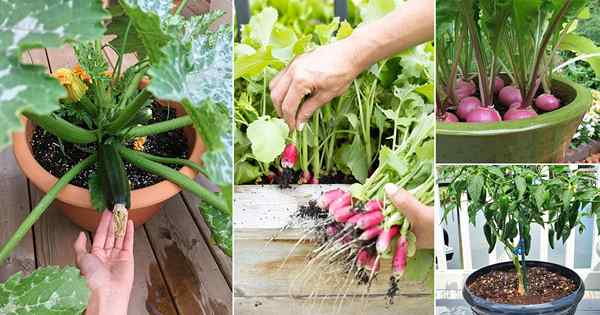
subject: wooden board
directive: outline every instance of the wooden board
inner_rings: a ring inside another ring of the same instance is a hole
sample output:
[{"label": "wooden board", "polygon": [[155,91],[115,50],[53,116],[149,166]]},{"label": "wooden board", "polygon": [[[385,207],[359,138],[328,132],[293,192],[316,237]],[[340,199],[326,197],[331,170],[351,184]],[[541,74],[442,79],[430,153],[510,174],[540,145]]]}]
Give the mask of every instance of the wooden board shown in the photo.
[{"label": "wooden board", "polygon": [[[282,310],[295,314],[433,314],[433,297],[430,290],[424,287],[421,283],[400,281],[399,285],[401,292],[393,305],[388,305],[385,296],[388,286],[390,270],[383,270],[369,290],[364,286],[355,285],[353,277],[346,277],[339,266],[308,266],[306,259],[307,254],[314,248],[309,241],[297,242],[305,235],[300,225],[292,225],[291,229],[281,232],[281,228],[291,222],[290,217],[300,206],[306,204],[309,200],[318,198],[322,192],[339,187],[348,189],[348,185],[302,185],[283,190],[273,185],[244,185],[235,187],[234,203],[235,207],[235,230],[234,287],[236,314],[281,314]],[[338,309],[341,296],[346,296],[342,308]],[[383,261],[382,266],[389,265],[389,261]],[[363,309],[366,304],[370,309]]]},{"label": "wooden board", "polygon": [[181,196],[177,195],[166,203],[161,212],[145,225],[153,248],[170,291],[174,298],[177,309],[180,314],[231,314],[231,291],[224,277],[212,256],[185,204]]},{"label": "wooden board", "polygon": [[[0,213],[2,214],[0,218],[0,244],[4,244],[10,237],[29,213],[29,199],[27,181],[16,166],[12,148],[0,151]],[[4,282],[9,277],[17,272],[30,273],[36,266],[33,238],[32,231],[29,231],[4,263],[0,263],[0,282]]]}]

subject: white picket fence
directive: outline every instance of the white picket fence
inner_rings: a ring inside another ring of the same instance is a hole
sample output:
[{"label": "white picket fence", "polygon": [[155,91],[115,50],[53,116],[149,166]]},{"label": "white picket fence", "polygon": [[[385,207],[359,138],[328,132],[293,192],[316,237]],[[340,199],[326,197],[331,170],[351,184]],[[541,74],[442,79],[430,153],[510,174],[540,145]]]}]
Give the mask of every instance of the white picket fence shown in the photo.
[{"label": "white picket fence", "polygon": [[[462,268],[458,269],[453,269],[449,268],[444,251],[443,229],[442,224],[436,224],[435,232],[436,242],[436,256],[437,260],[436,285],[436,290],[461,290],[464,284],[466,277],[474,271],[471,247],[471,239],[468,214],[465,206],[458,212],[459,240],[460,248],[454,248],[454,256],[460,255],[462,263]],[[583,279],[587,290],[600,290],[600,250],[599,245],[600,239],[597,232],[596,220],[594,218],[593,225],[585,228],[593,228],[592,232],[593,238],[591,250],[591,268],[575,268],[575,230],[564,244],[565,252],[563,265],[576,271]],[[534,257],[535,260],[548,261],[549,244],[548,241],[548,229],[546,225],[543,229],[539,229],[540,233],[539,244],[539,257]],[[488,263],[492,264],[509,260],[506,254],[498,254],[493,250],[488,256]],[[437,222],[441,222],[441,218],[443,214],[443,210],[439,202],[439,189],[436,184],[435,191],[435,205]],[[600,187],[600,166],[595,166],[595,172],[598,179],[597,186]]]}]

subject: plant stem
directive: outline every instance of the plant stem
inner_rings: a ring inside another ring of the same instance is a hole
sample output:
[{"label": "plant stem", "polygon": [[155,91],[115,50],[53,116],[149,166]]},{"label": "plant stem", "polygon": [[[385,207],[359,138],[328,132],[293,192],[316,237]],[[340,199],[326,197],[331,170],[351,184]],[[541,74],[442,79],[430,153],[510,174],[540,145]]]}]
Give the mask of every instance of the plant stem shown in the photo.
[{"label": "plant stem", "polygon": [[[130,19],[126,28],[126,30],[124,34],[123,41],[121,49],[118,53],[118,58],[115,70],[117,80],[121,79],[120,78],[120,75],[122,63],[126,46],[126,44],[128,40],[129,32],[132,25],[132,20]],[[113,77],[114,79],[114,74]]]},{"label": "plant stem", "polygon": [[[453,63],[451,69],[448,84],[448,89],[447,93],[451,100],[454,105],[457,106],[459,105],[459,101],[455,93],[454,87],[455,85],[458,67],[460,62],[460,58],[464,44],[465,35],[469,31],[459,31],[459,36],[456,43],[456,50]],[[445,114],[446,111],[445,106],[442,114]]]},{"label": "plant stem", "polygon": [[195,181],[175,170],[146,158],[137,151],[129,149],[123,146],[119,146],[118,150],[122,157],[138,167],[147,171],[158,175],[193,193],[204,201],[210,204],[218,209],[222,212],[231,215],[231,211],[224,200],[220,198],[214,193],[206,189]]},{"label": "plant stem", "polygon": [[129,83],[124,93],[122,94],[117,108],[122,109],[125,105],[127,101],[137,90],[138,92],[139,83],[145,74],[145,72],[143,68],[141,70],[137,70],[139,71],[133,78]]},{"label": "plant stem", "polygon": [[183,165],[191,168],[196,171],[201,172],[203,171],[202,167],[198,164],[193,162],[193,161],[187,159],[177,158],[172,158],[154,155],[139,151],[137,151],[141,156],[155,162],[163,163],[168,164],[172,164]]},{"label": "plant stem", "polygon": [[135,127],[129,130],[126,135],[129,138],[139,137],[157,134],[168,131],[185,127],[194,123],[189,115],[185,115],[177,118],[161,122],[143,126]]},{"label": "plant stem", "polygon": [[572,0],[566,0],[557,15],[551,20],[547,30],[544,34],[541,45],[538,49],[535,61],[534,62],[534,67],[532,71],[526,98],[523,106],[528,106],[532,104],[535,94],[536,80],[541,62],[545,53],[546,48],[555,30],[560,24],[560,22],[567,12],[570,6],[571,6]]},{"label": "plant stem", "polygon": [[318,110],[312,115],[313,135],[313,149],[312,153],[313,157],[312,159],[313,173],[313,178],[319,179],[321,166],[320,163],[320,157],[319,155],[321,150],[319,148],[319,129],[320,119],[319,121],[320,110]]},{"label": "plant stem", "polygon": [[59,117],[54,116],[50,114],[44,115],[40,115],[27,111],[23,114],[34,123],[63,140],[73,143],[80,144],[88,144],[96,141],[97,137],[95,132],[79,127]]},{"label": "plant stem", "polygon": [[91,101],[87,95],[83,95],[79,102],[79,103],[83,108],[86,112],[94,117],[96,117],[98,112],[96,107]]},{"label": "plant stem", "polygon": [[[469,9],[464,10],[464,15],[468,30],[471,36],[471,40],[479,74],[479,82],[481,98],[484,106],[489,107],[493,104],[488,104],[487,85],[487,77],[485,74],[485,63],[481,45],[480,44],[476,24],[473,17],[472,10],[472,5],[467,6]],[[470,4],[470,1],[467,2]]]},{"label": "plant stem", "polygon": [[129,121],[135,117],[135,115],[138,111],[152,95],[148,90],[144,90],[139,94],[137,95],[135,99],[131,102],[120,112],[118,117],[112,122],[106,126],[107,131],[114,133],[122,129]]},{"label": "plant stem", "polygon": [[50,189],[38,203],[13,234],[10,239],[6,242],[0,250],[0,265],[8,257],[29,230],[51,204],[61,190],[68,184],[82,171],[91,165],[96,161],[96,155],[93,154],[88,157],[77,164],[60,178]]},{"label": "plant stem", "polygon": [[175,15],[179,15],[183,9],[187,6],[188,0],[182,0],[182,1],[176,10],[174,14]]}]

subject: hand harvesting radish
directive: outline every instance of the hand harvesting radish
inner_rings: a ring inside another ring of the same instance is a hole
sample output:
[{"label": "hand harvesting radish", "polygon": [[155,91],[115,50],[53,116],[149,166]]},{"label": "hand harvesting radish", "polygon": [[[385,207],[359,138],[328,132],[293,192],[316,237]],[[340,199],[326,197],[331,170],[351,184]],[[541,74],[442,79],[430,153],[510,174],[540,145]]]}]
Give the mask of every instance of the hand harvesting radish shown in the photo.
[{"label": "hand harvesting radish", "polygon": [[[311,52],[299,56],[273,79],[270,84],[271,97],[278,114],[284,118],[291,129],[297,129],[301,130],[314,111],[326,104],[334,98],[343,94],[351,84],[352,80],[375,62],[393,55],[408,48],[432,39],[434,30],[434,22],[433,9],[435,5],[433,0],[412,0],[405,3],[391,13],[381,19],[362,26],[347,38],[326,46],[322,46]],[[309,96],[303,103],[304,96]],[[404,30],[399,32],[389,30]]]}]

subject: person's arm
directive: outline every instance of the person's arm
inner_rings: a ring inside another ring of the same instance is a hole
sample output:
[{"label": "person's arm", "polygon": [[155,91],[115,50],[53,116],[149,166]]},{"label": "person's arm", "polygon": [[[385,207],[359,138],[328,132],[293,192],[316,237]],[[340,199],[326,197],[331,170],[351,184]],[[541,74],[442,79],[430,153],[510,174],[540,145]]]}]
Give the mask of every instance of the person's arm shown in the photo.
[{"label": "person's arm", "polygon": [[[364,25],[355,30],[352,35],[347,38],[319,48],[298,57],[276,76],[270,83],[271,95],[275,107],[279,115],[283,117],[291,128],[302,129],[303,125],[310,117],[314,111],[346,91],[352,81],[363,71],[379,60],[390,57],[399,52],[432,39],[434,34],[434,20],[435,4],[434,0],[410,0],[392,12],[380,19]],[[310,94],[301,107],[302,98]]]}]

